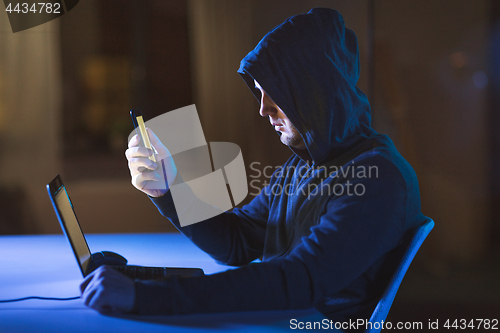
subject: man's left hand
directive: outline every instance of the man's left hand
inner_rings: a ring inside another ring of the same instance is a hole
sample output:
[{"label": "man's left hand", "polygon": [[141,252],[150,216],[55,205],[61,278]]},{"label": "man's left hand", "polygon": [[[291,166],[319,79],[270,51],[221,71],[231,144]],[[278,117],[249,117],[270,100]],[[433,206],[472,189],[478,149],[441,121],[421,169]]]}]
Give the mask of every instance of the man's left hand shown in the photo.
[{"label": "man's left hand", "polygon": [[86,277],[80,286],[83,301],[85,305],[101,313],[105,313],[113,311],[124,312],[132,312],[135,300],[135,290],[134,281],[130,278],[122,274],[109,266],[101,266]]}]

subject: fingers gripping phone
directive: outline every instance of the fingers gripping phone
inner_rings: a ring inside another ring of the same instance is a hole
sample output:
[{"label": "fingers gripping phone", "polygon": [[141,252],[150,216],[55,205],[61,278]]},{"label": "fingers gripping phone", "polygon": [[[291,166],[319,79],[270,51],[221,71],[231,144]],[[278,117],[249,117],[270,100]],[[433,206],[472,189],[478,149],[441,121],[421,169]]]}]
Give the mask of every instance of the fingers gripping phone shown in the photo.
[{"label": "fingers gripping phone", "polygon": [[[146,129],[142,113],[143,112],[139,109],[132,109],[130,112],[131,117],[136,131],[141,137],[145,147],[154,151],[154,149],[151,144],[149,136]],[[156,162],[156,159],[154,154],[149,157],[150,161]]]}]

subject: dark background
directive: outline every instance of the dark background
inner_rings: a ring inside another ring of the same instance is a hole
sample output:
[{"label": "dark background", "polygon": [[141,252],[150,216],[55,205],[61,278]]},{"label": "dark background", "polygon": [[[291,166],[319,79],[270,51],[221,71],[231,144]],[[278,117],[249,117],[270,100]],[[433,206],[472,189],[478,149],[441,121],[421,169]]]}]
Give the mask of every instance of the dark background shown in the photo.
[{"label": "dark background", "polygon": [[207,141],[225,141],[237,143],[242,149],[249,179],[258,187],[266,180],[255,169],[280,165],[291,153],[281,144],[267,120],[258,116],[258,104],[236,72],[240,61],[255,45],[266,32],[289,16],[320,6],[335,8],[343,14],[346,23],[357,35],[361,53],[361,75],[359,86],[371,100],[374,129],[390,135],[405,158],[414,166],[420,181],[423,212],[435,220],[436,226],[418,254],[403,283],[388,320],[424,321],[454,319],[493,318],[500,313],[500,176],[500,133],[500,3],[495,0],[429,0],[409,1],[389,0],[313,1],[152,0],[146,1],[86,0],[62,17],[41,26],[13,34],[4,11],[0,16],[0,221],[0,234],[61,233],[43,186],[58,173],[65,179],[84,232],[175,232],[168,222],[160,216],[147,198],[131,186],[124,153],[127,135],[133,130],[127,110],[140,107],[149,118],[196,102]]}]

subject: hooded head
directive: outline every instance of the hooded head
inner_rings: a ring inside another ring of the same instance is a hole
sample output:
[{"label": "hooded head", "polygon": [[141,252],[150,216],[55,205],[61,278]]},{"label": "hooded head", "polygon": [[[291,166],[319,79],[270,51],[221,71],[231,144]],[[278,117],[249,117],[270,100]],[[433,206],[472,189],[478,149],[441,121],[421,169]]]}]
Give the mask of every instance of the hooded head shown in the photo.
[{"label": "hooded head", "polygon": [[285,114],[300,134],[308,152],[315,164],[320,163],[330,156],[340,154],[364,139],[373,135],[375,131],[370,126],[370,106],[364,93],[356,87],[359,76],[359,51],[356,36],[351,30],[345,28],[342,16],[335,9],[315,8],[307,13],[291,17],[268,33],[258,44],[241,62],[239,72],[257,99],[260,100],[260,90],[255,87],[254,79],[262,89]]}]

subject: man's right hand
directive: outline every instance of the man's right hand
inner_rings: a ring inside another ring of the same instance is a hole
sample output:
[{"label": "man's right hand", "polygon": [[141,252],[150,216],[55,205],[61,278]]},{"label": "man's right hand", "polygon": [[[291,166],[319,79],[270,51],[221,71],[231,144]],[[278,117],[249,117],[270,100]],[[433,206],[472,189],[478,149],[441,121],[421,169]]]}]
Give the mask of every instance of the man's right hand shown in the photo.
[{"label": "man's right hand", "polygon": [[[170,153],[166,147],[161,142],[155,134],[148,127],[147,131],[152,145],[157,153],[140,145],[141,137],[137,134],[132,137],[128,144],[128,148],[125,153],[127,159],[130,172],[132,179],[132,183],[136,188],[152,197],[158,197],[164,195],[168,190],[170,186],[173,182],[177,174],[177,170]],[[148,158],[153,155],[155,155],[157,163],[153,162]],[[164,182],[164,174],[166,174],[168,182]],[[162,163],[164,165],[165,173],[163,173]]]}]

